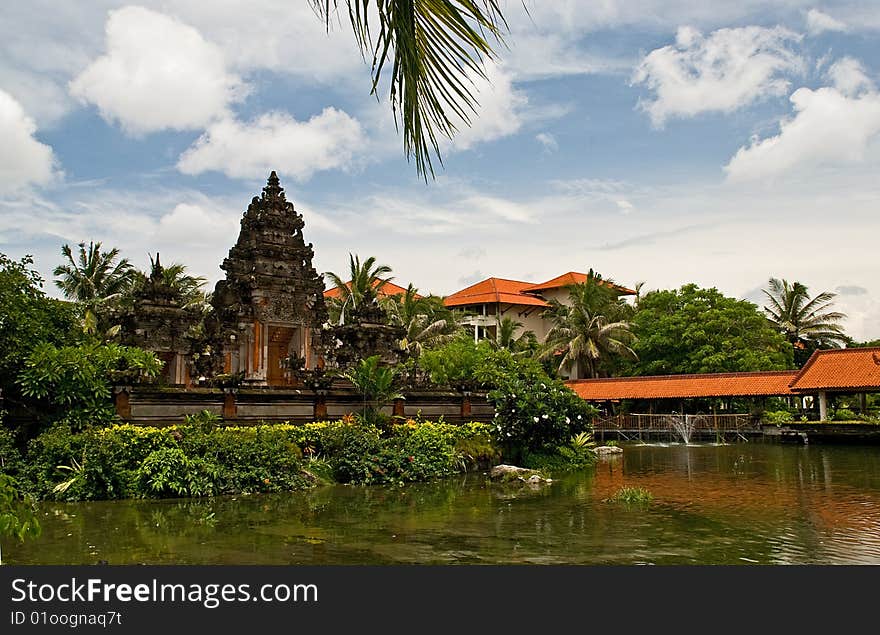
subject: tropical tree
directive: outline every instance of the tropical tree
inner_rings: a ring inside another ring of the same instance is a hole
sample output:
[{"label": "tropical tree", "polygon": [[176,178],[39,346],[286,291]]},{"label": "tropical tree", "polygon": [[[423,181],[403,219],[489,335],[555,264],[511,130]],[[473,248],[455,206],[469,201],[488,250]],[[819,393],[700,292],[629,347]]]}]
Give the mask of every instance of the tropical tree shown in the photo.
[{"label": "tropical tree", "polygon": [[87,248],[85,243],[79,243],[76,258],[69,244],[62,245],[62,253],[67,262],[56,267],[53,272],[56,278],[55,282],[66,298],[79,304],[83,309],[83,327],[86,332],[94,333],[97,329],[99,319],[104,308],[120,299],[131,287],[135,279],[136,271],[127,259],[119,257],[120,252],[116,247],[106,251],[101,250],[102,242],[90,242]]},{"label": "tropical tree", "polygon": [[405,333],[400,346],[407,350],[411,357],[418,358],[424,349],[440,345],[450,340],[458,330],[458,326],[452,313],[443,303],[442,299],[436,296],[420,296],[417,289],[411,283],[403,294],[385,296],[381,303],[388,317],[389,324],[402,327]]},{"label": "tropical tree", "polygon": [[204,291],[206,278],[189,274],[185,265],[176,261],[169,265],[161,265],[158,253],[155,260],[150,255],[151,265],[151,270],[149,274],[141,271],[135,271],[133,275],[133,281],[128,294],[130,298],[151,284],[159,286],[168,293],[184,308],[190,308],[205,311],[209,306],[209,294]]},{"label": "tropical tree", "polygon": [[496,322],[496,329],[494,339],[489,339],[490,343],[494,348],[507,350],[515,354],[520,354],[534,351],[538,347],[537,339],[533,331],[529,330],[525,330],[517,337],[516,332],[523,327],[522,323],[509,317],[504,317]]},{"label": "tropical tree", "polygon": [[[489,40],[500,42],[507,25],[495,0],[375,0],[346,0],[348,16],[362,55],[372,57],[372,94],[376,95],[386,63],[391,64],[390,99],[398,127],[402,129],[404,150],[408,159],[414,158],[418,173],[426,178],[429,174],[433,177],[432,153],[441,161],[439,145],[441,135],[451,139],[460,125],[469,125],[478,104],[473,81],[475,77],[487,78],[482,62],[496,57]],[[330,28],[332,15],[339,4],[338,0],[309,0]]]},{"label": "tropical tree", "polygon": [[378,354],[362,360],[342,373],[342,377],[350,381],[361,394],[364,402],[363,413],[364,419],[369,423],[377,423],[379,418],[379,412],[382,406],[399,395],[396,385],[397,372],[394,368],[382,366]]},{"label": "tropical tree", "polygon": [[829,292],[823,292],[810,299],[806,285],[796,281],[791,283],[784,279],[770,278],[767,289],[763,290],[769,305],[763,308],[772,325],[797,349],[812,348],[838,348],[845,344],[847,340],[840,323],[846,318],[846,314],[833,310],[833,301],[837,294]]},{"label": "tropical tree", "polygon": [[586,282],[569,286],[568,303],[563,303],[556,299],[550,299],[550,308],[545,311],[545,317],[553,322],[539,355],[540,359],[556,358],[559,372],[573,370],[575,376],[599,377],[602,367],[617,357],[632,359],[637,357],[631,346],[636,339],[630,329],[630,323],[624,318],[625,302],[618,297],[610,280],[603,281],[601,276],[591,273]]},{"label": "tropical tree", "polygon": [[331,321],[340,325],[346,323],[347,316],[352,311],[365,306],[378,304],[378,298],[383,286],[394,278],[386,276],[392,271],[388,265],[376,265],[376,258],[371,256],[362,263],[359,257],[349,253],[350,259],[349,282],[344,281],[342,277],[335,273],[329,271],[324,274],[339,291],[339,297],[329,299],[328,306]]},{"label": "tropical tree", "polygon": [[32,256],[26,256],[19,260],[13,260],[0,252],[0,390],[4,399],[21,406],[21,395],[15,382],[33,348],[43,341],[59,345],[72,344],[76,338],[76,313],[71,303],[47,297],[42,289],[43,281],[39,274],[31,268],[33,261]]},{"label": "tropical tree", "polygon": [[755,304],[723,295],[716,288],[703,289],[694,284],[687,284],[676,290],[651,291],[643,296],[632,322],[632,331],[638,337],[633,347],[639,361],[628,370],[629,374],[644,375],[762,371],[789,369],[793,366],[792,347],[769,323]]}]

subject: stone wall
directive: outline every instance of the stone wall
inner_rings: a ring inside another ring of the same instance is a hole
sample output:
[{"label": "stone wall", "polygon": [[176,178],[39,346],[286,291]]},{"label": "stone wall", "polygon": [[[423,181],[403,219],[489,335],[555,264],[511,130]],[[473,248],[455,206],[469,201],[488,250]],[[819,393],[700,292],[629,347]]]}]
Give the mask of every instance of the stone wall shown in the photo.
[{"label": "stone wall", "polygon": [[[362,407],[362,397],[353,390],[335,388],[320,396],[310,390],[282,389],[269,387],[240,389],[234,393],[225,393],[222,389],[204,388],[177,388],[135,387],[130,390],[117,393],[117,404],[120,416],[128,422],[143,425],[169,425],[183,421],[184,416],[206,410],[223,417],[226,421],[235,423],[282,422],[303,423],[318,420],[338,419],[349,413],[357,413]],[[494,409],[482,393],[467,394],[439,391],[406,392],[405,398],[383,407],[385,414],[436,420],[442,417],[446,422],[480,421],[488,422],[494,417]]]}]

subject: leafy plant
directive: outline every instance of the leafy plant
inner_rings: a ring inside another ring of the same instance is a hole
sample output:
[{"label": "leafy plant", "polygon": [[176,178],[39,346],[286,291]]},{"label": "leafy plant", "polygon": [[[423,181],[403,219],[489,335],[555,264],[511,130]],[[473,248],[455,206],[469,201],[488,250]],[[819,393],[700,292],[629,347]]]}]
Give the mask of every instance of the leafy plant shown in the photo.
[{"label": "leafy plant", "polygon": [[[13,536],[22,541],[29,537],[34,538],[40,535],[41,529],[38,519],[35,513],[32,500],[28,497],[21,494],[16,485],[16,481],[11,477],[5,474],[0,474],[0,537]],[[0,550],[0,564],[2,564],[2,550]]]},{"label": "leafy plant", "polygon": [[835,411],[833,415],[832,420],[837,421],[855,421],[859,419],[859,417],[856,413],[849,409],[845,408],[840,408]]},{"label": "leafy plant", "polygon": [[142,492],[160,496],[168,495],[187,496],[204,496],[213,493],[214,483],[218,470],[216,466],[200,457],[190,458],[179,448],[165,448],[153,452],[145,459],[138,470],[137,476]]},{"label": "leafy plant", "polygon": [[358,362],[350,369],[344,372],[343,376],[351,382],[362,395],[364,400],[363,416],[368,423],[375,423],[378,418],[378,412],[385,403],[400,396],[395,384],[396,376],[396,369],[380,365],[380,356],[374,355]]},{"label": "leafy plant", "polygon": [[773,425],[780,425],[792,422],[794,419],[793,415],[788,410],[780,410],[778,411],[767,411],[763,413],[763,420],[767,423]]},{"label": "leafy plant", "polygon": [[65,421],[78,428],[91,424],[107,424],[116,418],[111,398],[114,383],[125,383],[158,376],[163,364],[154,354],[137,348],[91,342],[77,346],[57,347],[49,343],[42,343],[36,346],[27,358],[17,381],[23,395],[43,402],[44,410],[53,418]]}]

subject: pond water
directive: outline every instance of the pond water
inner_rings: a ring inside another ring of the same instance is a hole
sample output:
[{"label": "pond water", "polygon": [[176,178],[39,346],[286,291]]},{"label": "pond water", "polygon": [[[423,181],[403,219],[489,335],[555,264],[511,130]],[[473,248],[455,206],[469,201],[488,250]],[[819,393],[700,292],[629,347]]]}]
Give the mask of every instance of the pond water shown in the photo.
[{"label": "pond water", "polygon": [[[11,564],[76,564],[106,561],[112,564],[327,564],[457,563],[616,564],[784,564],[793,563],[880,564],[880,447],[796,446],[747,443],[725,446],[624,446],[624,455],[600,460],[594,469],[561,476],[550,485],[537,488],[489,483],[483,474],[471,474],[440,482],[396,487],[331,486],[293,494],[223,497],[196,500],[128,501],[41,505],[43,535],[25,544],[4,543],[4,560]],[[604,501],[623,485],[644,487],[654,495],[647,508]]]}]

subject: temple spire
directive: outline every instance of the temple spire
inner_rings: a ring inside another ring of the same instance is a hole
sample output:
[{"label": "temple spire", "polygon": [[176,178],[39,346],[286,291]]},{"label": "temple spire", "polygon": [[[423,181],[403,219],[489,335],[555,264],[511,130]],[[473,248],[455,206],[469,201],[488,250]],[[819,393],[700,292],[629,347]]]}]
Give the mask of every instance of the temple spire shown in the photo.
[{"label": "temple spire", "polygon": [[284,191],[280,185],[280,181],[275,171],[273,170],[268,177],[267,184],[263,189],[263,198],[269,200],[276,199],[285,200]]}]

